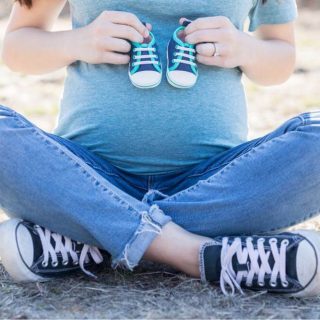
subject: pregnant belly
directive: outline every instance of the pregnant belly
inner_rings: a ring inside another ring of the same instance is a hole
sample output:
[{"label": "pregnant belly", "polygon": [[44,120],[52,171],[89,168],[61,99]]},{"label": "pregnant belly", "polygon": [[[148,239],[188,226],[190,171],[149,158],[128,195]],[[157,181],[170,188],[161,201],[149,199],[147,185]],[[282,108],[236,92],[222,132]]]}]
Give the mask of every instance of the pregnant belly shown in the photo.
[{"label": "pregnant belly", "polygon": [[190,90],[180,90],[172,87],[164,79],[158,88],[150,90],[141,90],[132,86],[125,71],[117,67],[104,67],[81,66],[77,68],[69,68],[69,74],[65,84],[65,91],[61,106],[58,126],[54,132],[59,135],[72,140],[81,144],[121,169],[138,174],[154,174],[180,170],[194,165],[246,140],[247,131],[245,98],[239,75],[236,71],[213,71],[200,67],[201,76],[197,85]]}]

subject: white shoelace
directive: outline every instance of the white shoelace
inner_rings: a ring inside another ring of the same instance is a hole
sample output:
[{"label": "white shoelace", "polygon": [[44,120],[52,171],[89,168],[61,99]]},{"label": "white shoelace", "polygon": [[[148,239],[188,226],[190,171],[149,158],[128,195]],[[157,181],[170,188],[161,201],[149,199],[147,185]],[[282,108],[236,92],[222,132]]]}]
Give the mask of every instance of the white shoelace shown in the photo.
[{"label": "white shoelace", "polygon": [[[155,54],[143,54],[139,55],[134,55],[133,58],[135,60],[144,59],[148,59],[150,60],[139,61],[135,61],[132,65],[134,66],[152,64],[159,64],[159,61],[157,61],[151,60],[154,58],[155,60],[158,56]],[[146,48],[142,48],[143,47],[139,48],[135,48],[134,47],[133,52],[142,52],[140,53],[146,52],[151,53],[149,52],[154,52],[157,50],[154,48],[149,48],[151,47]]]},{"label": "white shoelace", "polygon": [[[99,264],[104,260],[98,248],[91,246],[87,245],[83,245],[79,258],[78,254],[74,251],[71,239],[67,237],[52,232],[47,229],[43,229],[39,226],[35,224],[35,229],[39,235],[43,249],[44,258],[42,263],[43,267],[48,266],[50,256],[51,258],[51,263],[54,268],[58,265],[58,261],[57,254],[61,253],[63,260],[63,264],[67,265],[69,261],[68,253],[69,253],[74,265],[79,265],[83,272],[88,275],[96,278],[96,276],[84,268],[84,264],[89,262],[89,258],[88,254],[90,254],[95,263]],[[51,237],[55,243],[55,247],[52,246],[51,241]]]},{"label": "white shoelace", "polygon": [[[270,280],[270,285],[274,288],[277,284],[277,278],[279,273],[282,286],[287,288],[288,282],[286,278],[286,248],[290,242],[286,239],[282,240],[280,246],[280,250],[278,250],[277,243],[277,239],[273,238],[269,240],[271,251],[265,251],[264,243],[265,239],[260,237],[257,241],[257,249],[254,248],[251,237],[246,238],[246,245],[242,249],[241,238],[235,238],[232,244],[228,244],[228,238],[224,237],[222,242],[221,261],[220,288],[226,296],[227,295],[234,295],[236,288],[243,294],[243,292],[240,286],[241,281],[245,278],[247,287],[251,287],[254,276],[258,275],[258,285],[262,287],[265,285],[264,280],[266,274],[271,275]],[[232,259],[235,253],[239,264],[247,264],[249,271],[238,271],[236,274],[232,266]],[[271,253],[274,259],[274,265],[272,270],[268,261]],[[231,289],[231,294],[230,294],[226,288],[228,285]],[[260,267],[258,261],[259,257],[261,262]]]},{"label": "white shoelace", "polygon": [[[192,66],[196,66],[196,62],[192,62],[196,59],[194,55],[191,55],[196,53],[195,49],[181,46],[180,45],[176,45],[176,50],[180,50],[179,52],[175,52],[174,55],[175,56],[179,57],[179,59],[173,59],[173,63],[180,63],[187,64]],[[193,61],[181,59],[184,57],[193,60]],[[191,53],[193,54],[190,54]]]}]

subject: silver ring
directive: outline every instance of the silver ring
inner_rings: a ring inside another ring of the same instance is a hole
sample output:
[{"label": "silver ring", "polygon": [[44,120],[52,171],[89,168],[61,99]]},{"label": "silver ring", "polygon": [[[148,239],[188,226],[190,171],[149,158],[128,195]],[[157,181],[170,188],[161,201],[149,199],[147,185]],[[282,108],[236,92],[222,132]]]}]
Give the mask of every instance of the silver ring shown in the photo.
[{"label": "silver ring", "polygon": [[215,42],[212,43],[214,47],[214,52],[213,56],[215,57],[220,55],[218,51],[217,46]]}]

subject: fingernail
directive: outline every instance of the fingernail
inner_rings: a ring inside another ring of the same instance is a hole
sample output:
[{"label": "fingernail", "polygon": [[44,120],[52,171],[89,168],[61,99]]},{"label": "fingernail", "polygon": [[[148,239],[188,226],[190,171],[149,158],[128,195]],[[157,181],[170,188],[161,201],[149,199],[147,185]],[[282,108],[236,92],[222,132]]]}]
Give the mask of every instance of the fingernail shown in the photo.
[{"label": "fingernail", "polygon": [[144,38],[147,38],[150,34],[149,35],[149,31],[147,28],[144,32]]}]

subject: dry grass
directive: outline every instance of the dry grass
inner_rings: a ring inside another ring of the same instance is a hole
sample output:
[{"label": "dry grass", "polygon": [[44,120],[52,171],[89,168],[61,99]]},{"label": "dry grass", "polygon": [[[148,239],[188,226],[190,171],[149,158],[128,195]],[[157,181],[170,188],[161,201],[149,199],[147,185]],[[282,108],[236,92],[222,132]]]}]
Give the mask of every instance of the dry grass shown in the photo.
[{"label": "dry grass", "polygon": [[20,285],[16,285],[4,275],[2,276],[0,297],[1,313],[6,317],[22,319],[31,318],[87,318],[134,319],[138,318],[155,319],[169,318],[174,319],[214,319],[218,318],[231,319],[265,319],[320,318],[320,312],[319,299],[304,300],[292,299],[269,295],[265,293],[249,293],[245,296],[238,296],[234,299],[223,297],[217,289],[209,285],[200,284],[198,280],[191,279],[179,274],[175,274],[169,271],[157,270],[151,265],[138,268],[134,273],[102,271],[98,282],[91,281],[82,276],[70,278],[56,282]]},{"label": "dry grass", "polygon": [[[12,282],[0,266],[0,318],[13,318],[17,319],[36,318],[141,318],[153,319],[167,318],[174,319],[207,318],[284,319],[296,318],[301,319],[320,318],[320,302],[318,298],[305,300],[289,299],[273,295],[249,293],[244,297],[239,296],[235,299],[225,298],[216,287],[202,284],[181,274],[162,266],[150,264],[145,262],[132,273],[125,271],[114,272],[107,267],[99,273],[99,281],[93,281],[80,274],[74,277],[41,284],[18,285]],[[297,40],[299,49],[297,71],[285,85],[271,88],[261,88],[246,81],[249,105],[250,139],[270,131],[289,117],[301,112],[314,109],[320,109],[319,85],[320,81],[320,40],[319,36],[320,18],[320,11],[303,11],[300,16],[297,26]],[[38,77],[16,75],[8,71],[0,62],[0,102],[14,108],[28,117],[43,129],[50,130],[54,127],[63,81],[64,71],[59,71],[48,76]],[[320,230],[319,218],[303,224],[301,227]],[[59,27],[65,27],[65,22],[60,20]],[[5,23],[0,22],[0,32]],[[0,213],[0,220],[5,218]]]}]

